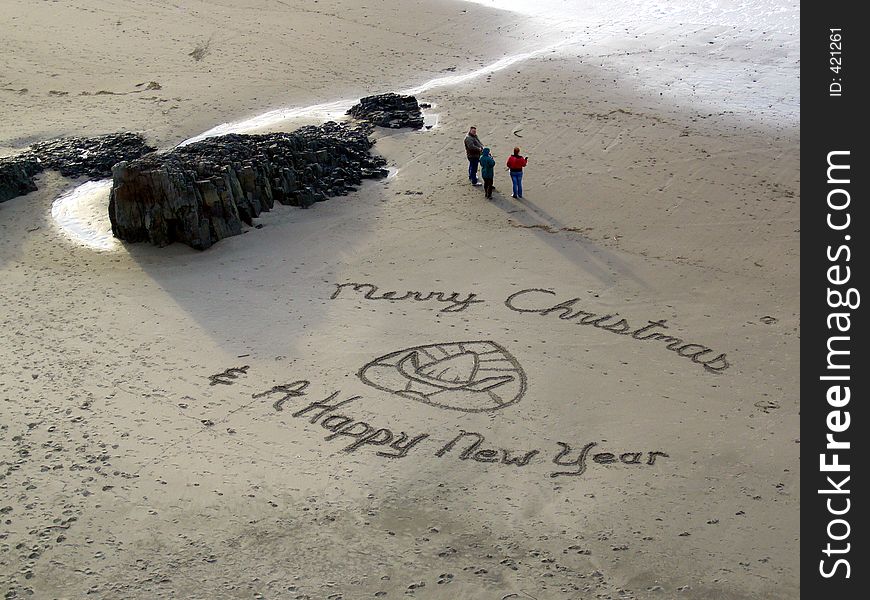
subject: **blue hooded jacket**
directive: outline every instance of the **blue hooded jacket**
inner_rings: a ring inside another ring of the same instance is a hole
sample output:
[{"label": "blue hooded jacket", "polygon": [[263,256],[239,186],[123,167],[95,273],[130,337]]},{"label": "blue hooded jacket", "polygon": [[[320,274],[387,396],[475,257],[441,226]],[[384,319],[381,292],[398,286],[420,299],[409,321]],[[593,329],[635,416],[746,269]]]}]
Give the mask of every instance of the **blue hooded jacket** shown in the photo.
[{"label": "blue hooded jacket", "polygon": [[494,170],[495,162],[493,157],[491,156],[489,148],[484,148],[480,160],[481,174],[482,178],[490,179],[494,178]]}]

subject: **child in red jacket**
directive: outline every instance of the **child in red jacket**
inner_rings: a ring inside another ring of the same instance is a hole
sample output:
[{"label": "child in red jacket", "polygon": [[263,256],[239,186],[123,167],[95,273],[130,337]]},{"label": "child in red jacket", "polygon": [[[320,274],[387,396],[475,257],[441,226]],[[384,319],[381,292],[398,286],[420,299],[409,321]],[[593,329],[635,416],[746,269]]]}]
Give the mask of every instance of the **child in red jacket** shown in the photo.
[{"label": "child in red jacket", "polygon": [[506,164],[510,172],[513,188],[512,198],[523,198],[522,183],[523,169],[527,164],[528,158],[520,155],[520,147],[515,147],[512,154],[508,159]]}]

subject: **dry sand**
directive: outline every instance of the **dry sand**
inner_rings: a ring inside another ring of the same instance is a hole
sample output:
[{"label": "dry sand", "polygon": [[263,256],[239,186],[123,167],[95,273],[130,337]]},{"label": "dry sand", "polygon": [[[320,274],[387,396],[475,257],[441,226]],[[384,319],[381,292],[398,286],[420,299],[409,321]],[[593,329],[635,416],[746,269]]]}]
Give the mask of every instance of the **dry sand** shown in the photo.
[{"label": "dry sand", "polygon": [[[70,184],[48,173],[36,193],[0,205],[0,588],[8,598],[798,598],[798,130],[661,102],[658,94],[615,82],[576,46],[419,97],[436,105],[440,125],[428,132],[380,132],[376,148],[399,173],[307,211],[278,206],[245,234],[200,253],[180,245],[97,252],[69,241],[50,220],[50,201]],[[509,14],[462,2],[3,2],[0,146],[6,150],[62,134],[141,130],[163,148],[220,123],[283,106],[405,89],[438,75],[472,70],[505,54],[542,47],[548,36]],[[499,410],[470,413],[417,402],[363,383],[357,372],[379,356],[422,345],[491,341],[516,358],[527,386],[518,402]],[[514,308],[539,309],[577,298],[573,308],[638,327],[666,318],[669,335],[725,353],[731,366],[716,374],[666,348],[669,340],[642,339]],[[522,202],[509,198],[510,181],[498,168],[493,202],[470,187],[460,144],[472,121],[501,164],[518,142],[530,156]],[[408,451],[369,444],[347,452],[357,438],[330,434],[348,419],[416,439]],[[475,294],[464,311],[445,302],[375,300],[341,283],[368,283],[386,291]],[[312,424],[310,403],[356,398]],[[534,451],[526,466],[496,462]],[[570,464],[587,447],[584,473]]]}]

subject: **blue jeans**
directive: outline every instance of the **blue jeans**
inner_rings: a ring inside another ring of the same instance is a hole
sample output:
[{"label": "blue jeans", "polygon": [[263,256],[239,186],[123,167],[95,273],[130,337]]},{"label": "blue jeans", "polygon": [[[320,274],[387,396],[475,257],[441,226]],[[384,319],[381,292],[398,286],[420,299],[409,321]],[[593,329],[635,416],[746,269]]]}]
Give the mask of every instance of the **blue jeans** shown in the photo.
[{"label": "blue jeans", "polygon": [[476,158],[468,157],[469,164],[468,175],[470,180],[473,184],[477,184],[477,174],[479,163],[479,157]]},{"label": "blue jeans", "polygon": [[523,193],[522,188],[522,183],[523,171],[511,171],[510,175],[511,177],[513,189],[513,195],[518,197],[522,197]]}]

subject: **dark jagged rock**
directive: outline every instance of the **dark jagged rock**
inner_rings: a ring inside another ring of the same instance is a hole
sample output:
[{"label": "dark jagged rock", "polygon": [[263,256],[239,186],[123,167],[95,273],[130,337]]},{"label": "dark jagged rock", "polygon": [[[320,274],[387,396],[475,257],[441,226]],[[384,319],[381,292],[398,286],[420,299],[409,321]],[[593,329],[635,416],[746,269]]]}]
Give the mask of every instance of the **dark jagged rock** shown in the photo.
[{"label": "dark jagged rock", "polygon": [[37,160],[18,156],[6,158],[0,158],[0,203],[36,190],[38,190],[33,178],[43,170],[42,166]]},{"label": "dark jagged rock", "polygon": [[422,113],[416,97],[391,93],[369,96],[361,99],[359,103],[350,108],[347,113],[357,119],[368,122],[374,125],[389,128],[399,128],[408,127],[416,129],[422,129],[424,124]]},{"label": "dark jagged rock", "polygon": [[104,178],[111,175],[113,165],[123,160],[132,160],[154,151],[153,147],[148,146],[141,135],[127,132],[93,137],[71,137],[37,143],[22,153],[11,157],[0,158],[0,203],[38,189],[33,178],[47,168],[57,170],[63,175],[74,178],[84,176],[92,178]]},{"label": "dark jagged rock", "polygon": [[362,129],[329,122],[320,126],[307,126],[293,132],[258,135],[227,135],[208,139],[177,148],[167,153],[154,154],[132,161],[118,163],[113,170],[113,186],[108,209],[114,236],[129,242],[147,241],[161,247],[177,241],[202,251],[223,238],[240,234],[244,223],[251,225],[253,219],[274,206],[274,202],[306,208],[315,202],[351,191],[366,178],[386,177],[385,160],[369,153],[373,143]]},{"label": "dark jagged rock", "polygon": [[95,178],[102,178],[110,176],[114,165],[123,160],[132,160],[154,151],[154,147],[148,146],[141,135],[128,132],[85,138],[64,138],[34,144],[30,149],[39,159],[46,169],[55,169],[65,176],[73,178],[84,176]]}]

